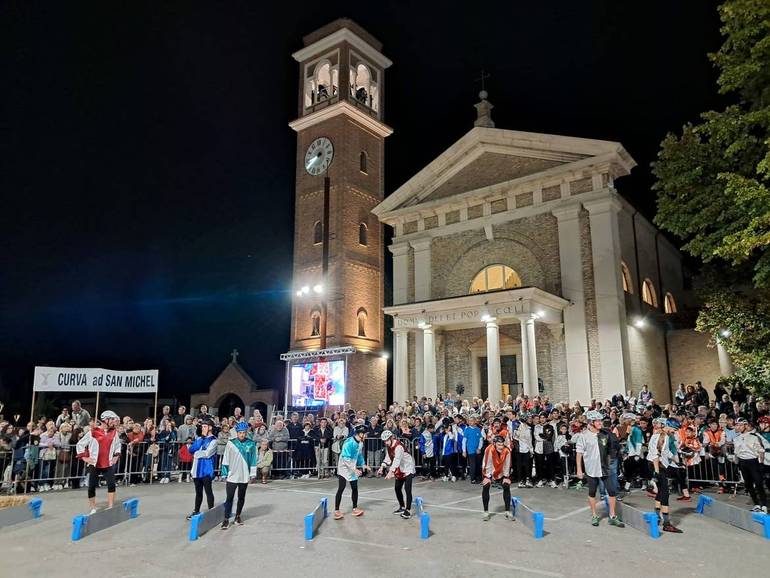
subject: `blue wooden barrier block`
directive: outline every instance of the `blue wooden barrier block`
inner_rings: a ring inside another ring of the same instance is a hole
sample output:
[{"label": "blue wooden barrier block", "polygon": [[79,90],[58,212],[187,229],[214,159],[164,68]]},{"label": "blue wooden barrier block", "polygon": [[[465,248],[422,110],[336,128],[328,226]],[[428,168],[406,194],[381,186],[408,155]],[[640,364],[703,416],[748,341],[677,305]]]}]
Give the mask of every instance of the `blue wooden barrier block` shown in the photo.
[{"label": "blue wooden barrier block", "polygon": [[305,540],[312,541],[317,530],[323,521],[328,515],[328,498],[324,497],[320,501],[319,505],[310,513],[304,517],[304,528]]},{"label": "blue wooden barrier block", "polygon": [[761,536],[766,539],[770,539],[770,516],[760,512],[752,512],[715,499],[709,496],[701,495],[696,508],[697,513],[707,516],[741,529]]},{"label": "blue wooden barrier block", "polygon": [[420,538],[424,540],[428,539],[430,535],[430,514],[424,510],[424,500],[420,497],[416,497],[415,503],[416,505],[416,511],[420,526]]},{"label": "blue wooden barrier block", "polygon": [[42,508],[43,500],[39,498],[35,498],[30,500],[25,504],[9,508],[0,509],[0,528],[35,519],[40,517]]},{"label": "blue wooden barrier block", "polygon": [[754,521],[762,525],[764,532],[764,536],[766,539],[770,539],[770,515],[758,512],[752,512],[752,517]]},{"label": "blue wooden barrier block", "polygon": [[219,524],[224,518],[224,502],[207,511],[199,513],[191,518],[188,533],[188,541],[194,541],[207,532]]},{"label": "blue wooden barrier block", "polygon": [[138,517],[138,508],[139,502],[138,498],[132,498],[123,502],[122,507],[114,507],[110,509],[99,511],[92,515],[79,515],[74,517],[71,538],[73,541],[77,541],[88,535],[92,534],[127,520]]},{"label": "blue wooden barrier block", "polygon": [[533,533],[534,539],[542,539],[544,536],[544,514],[541,512],[536,512],[532,510],[527,506],[521,502],[520,498],[516,497],[511,497],[511,510],[514,516],[521,520]]},{"label": "blue wooden barrier block", "polygon": [[[636,508],[624,502],[616,501],[615,507],[617,516],[628,526],[640,531],[647,533],[652,539],[657,539],[661,536],[658,522],[659,518],[655,512],[643,511]],[[606,495],[603,499],[608,517],[610,512],[608,498]]]}]

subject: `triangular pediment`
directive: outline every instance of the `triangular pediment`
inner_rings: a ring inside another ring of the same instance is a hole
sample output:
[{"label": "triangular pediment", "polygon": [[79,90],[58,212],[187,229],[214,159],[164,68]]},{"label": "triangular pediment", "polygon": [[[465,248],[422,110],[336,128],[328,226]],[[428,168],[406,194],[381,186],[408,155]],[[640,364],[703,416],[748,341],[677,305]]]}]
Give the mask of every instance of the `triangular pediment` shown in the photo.
[{"label": "triangular pediment", "polygon": [[534,178],[538,175],[551,176],[563,168],[567,171],[571,166],[590,164],[592,158],[618,165],[617,174],[627,174],[635,163],[619,143],[614,142],[483,127],[475,127],[385,199],[373,212],[380,217],[395,211],[406,210],[425,204],[433,205],[460,195],[499,184]]}]

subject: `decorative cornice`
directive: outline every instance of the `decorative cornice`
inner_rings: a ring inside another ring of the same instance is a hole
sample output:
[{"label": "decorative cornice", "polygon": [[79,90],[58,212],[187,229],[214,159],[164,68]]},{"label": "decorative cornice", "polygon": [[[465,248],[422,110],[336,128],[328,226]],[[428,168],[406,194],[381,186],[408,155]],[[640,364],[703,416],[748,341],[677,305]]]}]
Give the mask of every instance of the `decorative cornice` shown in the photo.
[{"label": "decorative cornice", "polygon": [[298,132],[340,115],[346,115],[377,135],[384,138],[392,134],[393,129],[354,106],[344,101],[335,104],[299,118],[289,123],[290,127]]},{"label": "decorative cornice", "polygon": [[361,52],[373,62],[383,68],[387,68],[392,65],[392,61],[387,58],[359,36],[347,28],[343,28],[318,41],[295,52],[292,55],[295,60],[301,63],[343,42],[347,42]]}]

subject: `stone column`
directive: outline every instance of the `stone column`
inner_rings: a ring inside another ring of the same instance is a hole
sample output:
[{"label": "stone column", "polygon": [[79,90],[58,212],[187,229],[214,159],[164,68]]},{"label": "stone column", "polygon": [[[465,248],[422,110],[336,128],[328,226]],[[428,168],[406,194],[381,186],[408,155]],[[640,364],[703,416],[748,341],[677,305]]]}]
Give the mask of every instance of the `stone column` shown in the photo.
[{"label": "stone column", "polygon": [[734,367],[729,354],[720,340],[717,340],[717,350],[719,362],[720,372],[720,376],[731,376],[734,372]]},{"label": "stone column", "polygon": [[415,295],[415,301],[426,301],[431,299],[431,244],[432,240],[429,238],[409,242],[414,250],[414,273]]},{"label": "stone column", "polygon": [[407,243],[390,245],[389,249],[393,255],[393,304],[396,305],[408,302],[408,271],[409,253],[410,247]]},{"label": "stone column", "polygon": [[590,224],[598,332],[599,356],[601,382],[598,389],[595,385],[591,397],[601,397],[611,391],[628,391],[630,383],[630,365],[625,304],[620,267],[621,258],[618,216],[622,206],[619,200],[612,195],[603,198],[583,203],[590,216]]},{"label": "stone column", "polygon": [[408,365],[408,331],[403,328],[393,329],[394,335],[394,355],[393,374],[394,378],[393,401],[400,403],[409,400]]},{"label": "stone column", "polygon": [[423,328],[423,375],[424,395],[435,402],[437,395],[436,358],[434,332],[432,326],[428,325]]},{"label": "stone column", "polygon": [[583,277],[580,222],[579,220],[580,204],[576,203],[555,209],[553,213],[558,222],[559,246],[562,296],[571,302],[563,312],[568,391],[570,403],[579,400],[586,404],[591,398],[591,381],[587,337]]},{"label": "stone column", "polygon": [[414,333],[415,337],[415,395],[419,398],[425,395],[424,376],[424,337],[421,329],[419,329]]},{"label": "stone column", "polygon": [[529,358],[528,351],[529,349],[527,328],[526,327],[525,318],[520,317],[521,333],[521,351],[522,349],[521,357],[523,374],[521,380],[523,384],[523,392],[528,395],[528,385],[530,380],[529,375]]},{"label": "stone column", "polygon": [[524,320],[527,336],[527,349],[529,382],[525,387],[526,394],[531,398],[539,394],[538,381],[538,374],[536,350],[535,319],[531,316]]},{"label": "stone column", "polygon": [[500,358],[499,328],[495,318],[486,321],[487,368],[488,394],[489,401],[494,404],[502,399],[501,363]]}]

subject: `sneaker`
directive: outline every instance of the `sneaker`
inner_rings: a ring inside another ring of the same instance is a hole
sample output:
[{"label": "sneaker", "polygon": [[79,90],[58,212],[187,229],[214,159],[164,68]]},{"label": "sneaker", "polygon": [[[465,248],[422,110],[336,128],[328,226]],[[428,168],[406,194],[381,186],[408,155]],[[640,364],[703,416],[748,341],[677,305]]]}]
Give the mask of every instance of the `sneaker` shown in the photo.
[{"label": "sneaker", "polygon": [[616,499],[618,502],[622,502],[623,501],[623,497],[621,495],[617,495],[616,498]]},{"label": "sneaker", "polygon": [[524,481],[520,481],[518,485],[518,488],[526,488],[526,485]]},{"label": "sneaker", "polygon": [[478,481],[474,479],[475,480],[471,480],[471,484],[474,485],[478,484]]},{"label": "sneaker", "polygon": [[241,526],[245,525],[240,516],[236,516],[234,522],[236,524],[240,526]]},{"label": "sneaker", "polygon": [[451,476],[451,482],[453,482],[453,483],[457,481],[457,478],[455,476]]},{"label": "sneaker", "polygon": [[506,511],[505,513],[505,517],[506,519],[511,521],[515,521],[515,517],[514,516],[510,511]]},{"label": "sneaker", "polygon": [[359,517],[363,515],[365,511],[359,508],[353,508],[352,513],[353,516],[355,517]]},{"label": "sneaker", "polygon": [[758,512],[756,513],[762,512],[762,506],[756,505],[751,509],[751,512]]},{"label": "sneaker", "polygon": [[680,534],[684,532],[680,529],[674,526],[674,525],[670,523],[668,524],[664,524],[662,528],[663,531],[673,533],[678,533]]},{"label": "sneaker", "polygon": [[404,510],[400,515],[401,518],[404,519],[410,519],[411,517],[411,512],[408,510]]},{"label": "sneaker", "polygon": [[334,514],[334,519],[336,520],[340,520],[344,518],[344,514],[340,511],[335,511]]},{"label": "sneaker", "polygon": [[301,476],[300,479],[308,479],[310,478],[310,474],[305,474]]},{"label": "sneaker", "polygon": [[528,488],[532,488],[534,487],[533,483],[529,480],[527,480],[526,483],[526,487]]},{"label": "sneaker", "polygon": [[404,513],[404,508],[400,507],[393,511],[393,514],[397,515],[402,513],[403,511]]},{"label": "sneaker", "polygon": [[545,480],[541,480],[537,482],[536,486],[537,488],[541,488],[545,486],[546,483]]},{"label": "sneaker", "polygon": [[97,513],[97,509],[96,508],[92,508],[94,509],[91,509],[88,515],[93,515]]},{"label": "sneaker", "polygon": [[551,481],[549,484],[550,487],[553,488],[557,488],[558,486],[558,485],[555,481]]},{"label": "sneaker", "polygon": [[591,522],[592,526],[599,526],[600,519],[598,515],[593,515],[591,519]]},{"label": "sneaker", "polygon": [[762,513],[767,514],[768,514],[768,507],[766,506],[762,506]]},{"label": "sneaker", "polygon": [[230,525],[228,520],[224,520],[221,525],[221,529],[223,530],[227,530],[229,528],[229,524]]},{"label": "sneaker", "polygon": [[625,524],[622,521],[618,516],[614,516],[616,517],[610,517],[608,521],[609,525],[621,528],[625,528]]},{"label": "sneaker", "polygon": [[647,488],[646,493],[648,496],[649,497],[654,498],[657,496],[657,492],[650,490],[652,489],[648,489]]},{"label": "sneaker", "polygon": [[484,514],[482,520],[485,521],[489,521],[491,518],[491,514],[488,512],[484,512]]},{"label": "sneaker", "polygon": [[624,487],[625,491],[628,493],[631,488],[631,483],[629,482],[625,482]]},{"label": "sneaker", "polygon": [[447,482],[448,481],[448,477],[447,476],[443,476],[442,479],[443,482]]},{"label": "sneaker", "polygon": [[676,497],[676,501],[685,502],[690,502],[692,498],[689,496],[679,496],[677,499]]},{"label": "sneaker", "polygon": [[195,516],[199,514],[199,512],[194,511],[192,512],[186,516],[186,520],[190,520]]}]

